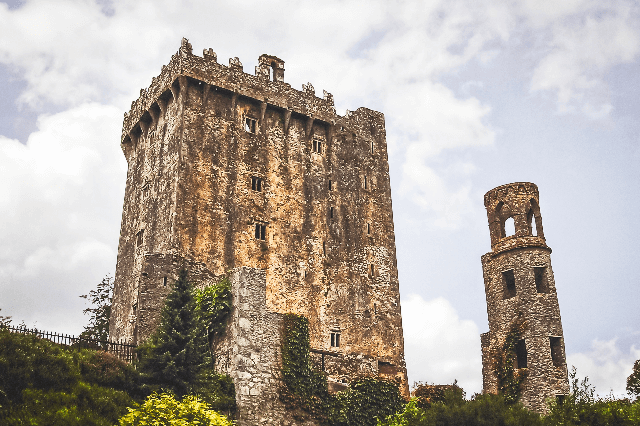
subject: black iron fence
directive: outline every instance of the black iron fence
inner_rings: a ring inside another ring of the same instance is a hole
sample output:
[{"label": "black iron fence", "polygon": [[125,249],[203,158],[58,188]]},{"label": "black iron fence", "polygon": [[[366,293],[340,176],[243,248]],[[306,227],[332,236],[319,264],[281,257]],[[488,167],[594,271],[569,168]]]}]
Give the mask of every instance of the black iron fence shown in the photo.
[{"label": "black iron fence", "polygon": [[126,362],[131,362],[136,358],[135,345],[121,343],[108,341],[102,341],[69,335],[35,329],[29,329],[25,327],[16,327],[8,325],[3,327],[11,332],[25,334],[31,334],[41,338],[46,339],[58,344],[75,347],[106,351]]}]

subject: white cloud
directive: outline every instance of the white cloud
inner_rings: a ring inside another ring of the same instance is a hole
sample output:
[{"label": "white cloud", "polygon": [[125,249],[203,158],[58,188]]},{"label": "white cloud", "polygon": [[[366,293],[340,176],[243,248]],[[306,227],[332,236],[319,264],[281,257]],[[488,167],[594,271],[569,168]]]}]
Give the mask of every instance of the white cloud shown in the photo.
[{"label": "white cloud", "polygon": [[[548,51],[535,68],[531,82],[531,92],[551,90],[556,92],[558,97],[558,111],[562,113],[581,111],[590,118],[599,119],[606,117],[612,108],[609,102],[609,91],[606,81],[607,72],[615,65],[632,62],[640,52],[640,37],[637,7],[631,3],[624,1],[618,2],[589,2],[587,10],[570,8],[560,11],[549,24]],[[575,5],[588,2],[574,2]]]},{"label": "white cloud", "polygon": [[85,104],[61,113],[42,117],[38,121],[38,130],[30,135],[26,145],[0,136],[0,215],[4,218],[0,223],[0,298],[4,312],[10,312],[16,320],[40,317],[40,324],[47,324],[58,329],[77,331],[77,322],[82,323],[81,303],[77,296],[91,289],[106,274],[114,270],[126,168],[126,164],[119,147],[121,112],[115,107],[92,104]]},{"label": "white cloud", "polygon": [[640,349],[634,345],[630,348],[628,353],[623,353],[618,347],[616,338],[606,341],[596,339],[592,341],[592,346],[590,352],[569,354],[567,358],[567,364],[575,366],[578,378],[588,377],[591,384],[595,386],[596,392],[602,397],[612,394],[617,397],[629,397],[626,393],[626,379],[632,372],[633,365],[636,359],[640,359]]},{"label": "white cloud", "polygon": [[444,297],[426,301],[421,296],[412,294],[402,300],[403,325],[405,342],[405,356],[410,381],[414,382],[418,381],[439,384],[451,384],[456,379],[469,396],[482,390],[480,337],[478,328],[473,321],[461,319],[451,304]]}]

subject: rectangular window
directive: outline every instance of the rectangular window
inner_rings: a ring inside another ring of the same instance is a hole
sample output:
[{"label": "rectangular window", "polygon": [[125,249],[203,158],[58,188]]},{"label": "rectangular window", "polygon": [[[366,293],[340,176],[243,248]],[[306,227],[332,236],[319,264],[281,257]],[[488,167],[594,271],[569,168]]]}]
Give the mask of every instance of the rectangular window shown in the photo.
[{"label": "rectangular window", "polygon": [[254,191],[261,192],[262,190],[263,184],[263,180],[264,179],[253,176],[251,179],[252,181],[252,190]]},{"label": "rectangular window", "polygon": [[370,231],[370,223],[367,223],[367,233],[369,236],[371,232]]},{"label": "rectangular window", "polygon": [[562,345],[561,338],[552,336],[550,339],[550,343],[552,362],[555,367],[563,367],[564,363],[562,353]]},{"label": "rectangular window", "polygon": [[331,191],[333,189],[332,186],[332,182],[333,181],[329,180],[329,190]]},{"label": "rectangular window", "polygon": [[512,270],[508,270],[503,272],[502,272],[504,287],[504,299],[508,299],[516,296],[516,289],[514,271]]},{"label": "rectangular window", "polygon": [[373,155],[374,151],[374,143],[372,140],[371,145],[371,152]]},{"label": "rectangular window", "polygon": [[546,267],[534,267],[534,272],[536,288],[537,293],[548,293],[549,291],[546,271]]},{"label": "rectangular window", "polygon": [[140,229],[136,235],[136,247],[139,247],[143,242],[144,229]]},{"label": "rectangular window", "polygon": [[313,139],[312,146],[312,150],[317,153],[321,154],[322,152],[322,141],[317,139]]},{"label": "rectangular window", "polygon": [[375,275],[375,268],[374,264],[370,264],[369,271],[369,273],[370,277],[374,277]]},{"label": "rectangular window", "polygon": [[164,276],[163,279],[163,286],[166,287],[167,285],[167,276]]},{"label": "rectangular window", "polygon": [[364,176],[363,185],[364,189],[368,189],[367,178],[368,177]]},{"label": "rectangular window", "polygon": [[245,117],[245,131],[251,133],[256,133],[256,130],[257,120],[249,117]]},{"label": "rectangular window", "polygon": [[331,347],[339,347],[340,345],[340,332],[332,332],[330,333],[331,341]]},{"label": "rectangular window", "polygon": [[259,223],[255,223],[255,239],[261,240],[264,241],[266,240],[266,225],[264,224]]},{"label": "rectangular window", "polygon": [[327,242],[323,241],[323,255],[326,255],[326,243]]},{"label": "rectangular window", "polygon": [[330,218],[333,219],[334,217],[334,207],[330,207]]},{"label": "rectangular window", "polygon": [[526,344],[524,339],[520,339],[516,344],[516,356],[517,368],[527,368],[527,355]]}]

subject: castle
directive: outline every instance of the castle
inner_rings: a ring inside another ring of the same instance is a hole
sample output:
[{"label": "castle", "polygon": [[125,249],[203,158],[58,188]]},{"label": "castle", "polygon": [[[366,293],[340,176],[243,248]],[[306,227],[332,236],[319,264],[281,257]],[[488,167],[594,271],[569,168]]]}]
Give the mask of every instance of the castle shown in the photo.
[{"label": "castle", "polygon": [[[539,195],[537,186],[531,183],[512,183],[495,188],[485,194],[484,201],[488,216],[492,251],[482,256],[482,261],[489,325],[489,332],[481,335],[484,392],[497,393],[499,388],[495,359],[504,344],[514,322],[522,322],[523,329],[515,343],[514,369],[523,376],[520,401],[528,408],[541,413],[547,411],[547,399],[561,398],[569,393],[568,377],[561,320],[553,272],[550,261],[551,249],[546,245],[539,206]],[[506,232],[509,228],[516,230],[512,236]],[[510,220],[511,226],[506,226]]]},{"label": "castle", "polygon": [[331,390],[344,389],[353,378],[365,376],[395,379],[404,393],[408,395],[384,118],[382,113],[363,108],[337,116],[332,95],[326,92],[320,99],[310,83],[299,92],[284,82],[284,61],[274,56],[261,55],[254,75],[246,74],[238,58],[230,58],[228,67],[218,63],[216,53],[206,48],[202,57],[194,55],[189,41],[183,39],[180,49],[125,114],[121,144],[128,168],[109,334],[116,340],[137,344],[146,340],[158,325],[161,307],[182,267],[188,268],[190,280],[199,287],[210,285],[228,273],[232,284],[233,309],[224,341],[215,347],[217,369],[235,379],[239,424],[289,424],[276,392],[279,381],[280,329],[283,315],[290,312],[308,317],[313,363],[327,374]]}]

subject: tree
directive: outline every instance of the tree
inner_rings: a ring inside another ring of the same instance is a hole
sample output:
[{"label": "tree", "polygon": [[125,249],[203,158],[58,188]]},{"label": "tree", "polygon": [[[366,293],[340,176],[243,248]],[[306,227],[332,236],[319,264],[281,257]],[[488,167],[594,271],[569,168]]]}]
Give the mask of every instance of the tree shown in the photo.
[{"label": "tree", "polygon": [[[0,315],[0,327],[9,326],[11,323],[11,316],[4,316]],[[0,310],[1,312],[1,307]]]},{"label": "tree", "polygon": [[633,371],[631,375],[627,379],[627,384],[626,389],[628,393],[637,397],[640,397],[640,360],[636,360],[634,364]]},{"label": "tree", "polygon": [[206,332],[198,323],[194,290],[187,278],[188,271],[182,269],[171,293],[168,295],[161,313],[161,320],[158,328],[155,332],[139,349],[140,361],[140,369],[144,382],[153,389],[162,389],[170,391],[180,397],[197,390],[199,382],[206,366],[212,366],[211,358],[208,348]]},{"label": "tree", "polygon": [[90,314],[89,324],[84,327],[84,331],[80,335],[81,338],[103,342],[109,341],[109,317],[110,319],[114,283],[113,278],[108,275],[97,285],[96,290],[91,290],[88,295],[81,295],[80,298],[88,299],[93,306],[83,310],[83,314]]}]

